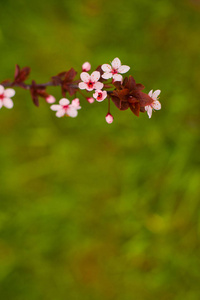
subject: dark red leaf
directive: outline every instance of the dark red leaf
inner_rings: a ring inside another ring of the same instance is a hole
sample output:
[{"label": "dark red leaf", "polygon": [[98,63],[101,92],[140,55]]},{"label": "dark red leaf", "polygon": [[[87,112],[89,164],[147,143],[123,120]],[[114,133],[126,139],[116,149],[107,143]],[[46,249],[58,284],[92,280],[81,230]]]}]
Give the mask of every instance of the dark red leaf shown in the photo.
[{"label": "dark red leaf", "polygon": [[133,113],[138,117],[139,117],[140,108],[140,104],[138,103],[134,103],[136,104],[130,104],[130,108]]},{"label": "dark red leaf", "polygon": [[116,107],[121,110],[127,110],[129,107],[129,103],[127,102],[123,102],[117,97],[112,95],[111,98]]},{"label": "dark red leaf", "polygon": [[15,68],[15,72],[14,76],[15,80],[19,75],[20,71],[20,69],[19,65],[16,64]]},{"label": "dark red leaf", "polygon": [[64,78],[64,82],[72,82],[77,73],[72,67],[68,72],[67,71]]}]

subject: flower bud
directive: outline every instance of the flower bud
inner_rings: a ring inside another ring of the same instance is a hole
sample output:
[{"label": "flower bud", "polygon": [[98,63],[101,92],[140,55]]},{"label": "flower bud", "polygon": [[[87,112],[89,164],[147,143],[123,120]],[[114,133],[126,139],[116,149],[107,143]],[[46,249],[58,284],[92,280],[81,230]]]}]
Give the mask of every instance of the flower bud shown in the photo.
[{"label": "flower bud", "polygon": [[105,118],[107,123],[110,124],[112,123],[114,118],[113,117],[110,113],[108,113]]},{"label": "flower bud", "polygon": [[45,98],[47,103],[54,103],[56,100],[54,96],[50,95]]},{"label": "flower bud", "polygon": [[87,100],[90,104],[94,103],[95,99],[94,101],[94,98],[90,97],[85,99],[87,99]]},{"label": "flower bud", "polygon": [[90,71],[91,67],[90,63],[89,62],[85,62],[82,66],[82,70],[83,72],[87,72]]}]

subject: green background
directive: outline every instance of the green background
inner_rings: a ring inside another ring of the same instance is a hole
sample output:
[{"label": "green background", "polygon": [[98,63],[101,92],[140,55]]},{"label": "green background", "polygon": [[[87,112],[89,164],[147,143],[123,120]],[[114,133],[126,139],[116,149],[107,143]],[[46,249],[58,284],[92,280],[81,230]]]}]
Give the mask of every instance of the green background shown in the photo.
[{"label": "green background", "polygon": [[[120,112],[113,104],[110,109],[114,117],[113,125],[108,125],[105,121],[107,102],[90,104],[80,97],[82,107],[77,118],[57,118],[42,98],[39,109],[33,105],[29,92],[16,87],[13,110],[9,110],[4,107],[0,110],[0,300],[59,300],[64,299],[77,300],[81,299],[92,300],[155,300],[200,300],[199,280],[200,258],[199,254],[200,216],[199,204],[200,196],[199,145],[200,111],[200,49],[199,45],[200,29],[200,3],[196,0],[150,0],[102,1],[98,0],[70,1],[9,0],[1,2],[0,25],[1,70],[0,81],[13,77],[15,63],[33,68],[29,80],[34,79],[39,83],[47,82],[51,76],[74,67],[80,74],[82,62],[91,61],[93,71],[99,64],[108,63],[116,57],[131,68],[128,74],[133,75],[137,82],[145,85],[145,92],[160,89],[162,110],[155,112],[150,120],[146,113],[137,118],[129,110]],[[47,89],[59,100],[62,96],[58,87]]]}]

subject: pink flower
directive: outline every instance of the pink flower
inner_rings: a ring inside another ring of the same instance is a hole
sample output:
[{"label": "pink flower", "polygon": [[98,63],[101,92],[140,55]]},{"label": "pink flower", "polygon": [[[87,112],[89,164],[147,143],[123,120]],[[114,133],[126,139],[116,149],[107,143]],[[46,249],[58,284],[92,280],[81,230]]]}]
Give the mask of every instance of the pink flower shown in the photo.
[{"label": "pink flower", "polygon": [[82,66],[82,70],[83,72],[87,72],[90,71],[91,67],[91,64],[89,62],[85,62]]},{"label": "pink flower", "polygon": [[121,65],[121,62],[119,58],[116,58],[112,61],[111,65],[107,64],[103,64],[101,67],[104,72],[105,72],[102,76],[102,78],[106,79],[113,78],[114,81],[122,81],[123,77],[119,73],[123,74],[129,71],[130,67],[126,65]]},{"label": "pink flower", "polygon": [[10,88],[6,89],[4,89],[4,86],[0,85],[0,107],[1,109],[3,105],[4,106],[9,109],[11,109],[13,106],[14,105],[12,100],[10,98],[14,96],[15,94],[15,90]]},{"label": "pink flower", "polygon": [[90,98],[86,98],[87,100],[90,104],[94,103],[94,101],[95,101],[93,97],[88,97]]},{"label": "pink flower", "polygon": [[45,98],[45,99],[47,103],[52,103],[56,102],[56,100],[54,96],[50,95]]},{"label": "pink flower", "polygon": [[152,111],[153,109],[157,110],[160,110],[161,108],[161,103],[157,100],[159,95],[161,91],[159,90],[157,90],[153,92],[153,90],[152,90],[147,94],[154,100],[153,103],[147,106],[145,106],[145,110],[146,110],[149,117],[150,119],[152,115]]},{"label": "pink flower", "polygon": [[87,91],[91,91],[95,89],[102,89],[104,84],[98,81],[100,77],[100,72],[96,71],[94,71],[91,75],[91,76],[87,73],[86,72],[82,72],[80,75],[82,82],[79,83],[79,88],[82,89],[86,89]]},{"label": "pink flower", "polygon": [[105,91],[103,91],[99,89],[97,89],[93,95],[93,96],[98,102],[102,102],[107,96],[107,92]]},{"label": "pink flower", "polygon": [[81,109],[80,103],[78,98],[76,98],[72,101],[71,105],[69,100],[65,98],[63,98],[59,101],[59,105],[51,105],[51,110],[56,111],[57,111],[56,114],[57,117],[61,117],[65,115],[67,115],[71,117],[76,117],[78,114],[77,110]]},{"label": "pink flower", "polygon": [[112,123],[114,118],[113,117],[110,113],[108,113],[105,118],[107,123],[110,124]]}]

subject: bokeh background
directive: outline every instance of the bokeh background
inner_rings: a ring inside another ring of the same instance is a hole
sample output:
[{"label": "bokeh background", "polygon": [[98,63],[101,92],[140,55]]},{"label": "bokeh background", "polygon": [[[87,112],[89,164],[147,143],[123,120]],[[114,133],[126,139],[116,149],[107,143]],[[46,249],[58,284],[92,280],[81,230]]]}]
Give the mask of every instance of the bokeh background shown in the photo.
[{"label": "bokeh background", "polygon": [[[0,112],[0,300],[59,300],[63,299],[80,300],[155,300],[200,300],[200,258],[199,254],[200,214],[199,126],[200,122],[200,2],[196,0],[144,0],[108,1],[104,0],[44,1],[7,0],[1,2],[0,22],[1,80],[13,77],[15,64],[32,67],[30,78],[42,83],[48,81],[51,76],[74,67],[80,74],[82,62],[91,61],[93,71],[99,64],[108,63],[116,57],[131,67],[129,74],[133,75],[138,83],[144,84],[147,93],[152,89],[161,89],[162,110],[154,113],[150,120],[146,113],[137,118],[129,110],[121,112],[112,104],[111,111],[114,116],[114,124],[108,125],[105,121],[107,102],[90,104],[80,97],[82,107],[77,118],[57,118],[42,99],[39,108],[33,106],[29,93],[18,88],[13,99],[15,104],[12,110],[2,108]],[[49,88],[49,92],[59,100],[61,96],[59,88]]]}]

